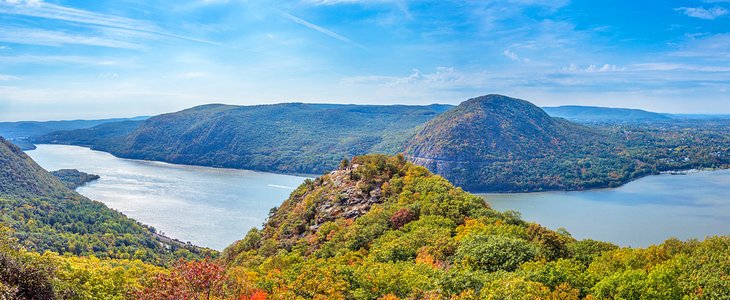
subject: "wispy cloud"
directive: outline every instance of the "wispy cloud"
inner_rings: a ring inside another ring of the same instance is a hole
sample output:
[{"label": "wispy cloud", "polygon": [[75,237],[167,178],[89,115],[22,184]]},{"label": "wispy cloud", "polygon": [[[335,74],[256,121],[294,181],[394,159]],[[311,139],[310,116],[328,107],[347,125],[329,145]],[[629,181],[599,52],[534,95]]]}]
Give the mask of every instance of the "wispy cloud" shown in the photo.
[{"label": "wispy cloud", "polygon": [[275,11],[285,18],[291,21],[309,28],[317,31],[331,37],[346,43],[352,44],[360,47],[364,47],[354,42],[350,39],[327,29],[304,20],[281,10],[275,9]]},{"label": "wispy cloud", "polygon": [[108,58],[93,56],[75,56],[53,55],[16,55],[14,56],[0,56],[0,62],[7,64],[23,64],[46,65],[83,65],[106,66],[124,65],[128,67],[134,64],[128,61],[122,62],[118,60]]},{"label": "wispy cloud", "polygon": [[513,61],[530,62],[530,59],[520,57],[519,55],[512,51],[508,49],[505,49],[502,54],[507,57],[511,60]]},{"label": "wispy cloud", "polygon": [[12,43],[48,46],[60,46],[72,44],[80,45],[95,46],[130,49],[143,49],[141,45],[117,39],[95,36],[89,36],[77,34],[70,34],[58,31],[51,31],[40,29],[32,29],[12,27],[5,27],[3,31],[0,31],[0,41]]},{"label": "wispy cloud", "polygon": [[571,64],[568,66],[563,68],[562,70],[568,72],[586,72],[590,73],[603,72],[609,72],[622,71],[625,69],[620,68],[613,64],[608,64],[598,65],[592,64],[585,67],[582,67],[576,64]]},{"label": "wispy cloud", "polygon": [[16,76],[4,74],[0,74],[0,81],[20,80],[21,80],[21,78]]},{"label": "wispy cloud", "polygon": [[709,20],[713,20],[724,15],[728,14],[728,10],[721,7],[715,7],[707,9],[700,7],[680,7],[675,9],[675,11],[679,11],[690,17],[692,17]]},{"label": "wispy cloud", "polygon": [[121,29],[129,31],[139,32],[201,43],[219,45],[212,42],[200,39],[175,34],[168,32],[149,22],[118,16],[93,12],[49,3],[39,0],[0,0],[0,13],[6,14],[57,20],[74,23],[86,26],[103,27]]}]

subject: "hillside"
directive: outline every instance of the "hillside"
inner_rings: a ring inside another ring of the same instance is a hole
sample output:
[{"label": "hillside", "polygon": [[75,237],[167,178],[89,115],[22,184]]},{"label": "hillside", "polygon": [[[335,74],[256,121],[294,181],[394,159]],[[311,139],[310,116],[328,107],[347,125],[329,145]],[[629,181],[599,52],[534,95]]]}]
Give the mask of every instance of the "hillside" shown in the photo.
[{"label": "hillside", "polygon": [[213,253],[196,247],[177,244],[165,244],[154,234],[154,229],[144,226],[99,202],[90,200],[69,189],[57,178],[39,166],[21,150],[4,139],[0,137],[0,213],[0,225],[6,226],[12,229],[20,244],[28,249],[41,252],[48,250],[56,252],[80,255],[94,255],[98,257],[134,258],[157,264],[165,264],[177,257],[195,257]]},{"label": "hillside", "polygon": [[405,154],[411,161],[424,166],[469,191],[496,192],[529,192],[551,190],[580,190],[594,188],[619,186],[633,179],[667,170],[678,170],[696,168],[727,168],[730,164],[730,152],[726,146],[730,139],[730,133],[722,122],[667,122],[607,124],[586,126],[551,117],[536,106],[526,101],[499,95],[488,95],[469,100],[423,125],[405,147]]},{"label": "hillside", "polygon": [[638,109],[616,108],[585,106],[574,106],[545,107],[541,108],[550,116],[564,118],[572,121],[583,122],[635,122],[662,121],[671,120],[672,116],[670,115],[652,112]]},{"label": "hillside", "polygon": [[237,168],[290,173],[321,173],[333,168],[342,158],[369,153],[398,153],[411,134],[414,127],[427,121],[451,107],[443,105],[417,106],[381,106],[288,103],[284,104],[248,106],[205,105],[173,113],[152,117],[129,132],[122,130],[114,131],[99,127],[86,130],[54,133],[37,140],[41,142],[88,145],[95,149],[109,152],[117,156],[129,158],[157,160],[175,163]]},{"label": "hillside", "polygon": [[23,197],[60,196],[61,197],[74,194],[52,175],[38,165],[20,149],[0,136],[0,195]]},{"label": "hillside", "polygon": [[[556,189],[576,189],[619,184],[608,176],[607,165],[599,165],[610,160],[621,163],[620,158],[611,154],[611,149],[619,148],[620,144],[603,131],[571,123],[564,120],[552,118],[536,106],[526,101],[499,95],[488,95],[465,101],[455,108],[433,119],[420,128],[406,146],[405,155],[411,160],[448,179],[467,190],[500,192],[534,191]],[[593,168],[585,168],[586,162],[593,162]],[[595,153],[590,149],[604,149]],[[576,174],[575,170],[581,170],[583,174]]]},{"label": "hillside", "polygon": [[[730,289],[722,279],[730,269],[727,250],[730,245],[730,237],[713,237],[703,242],[670,240],[661,245],[641,249],[619,248],[612,244],[591,240],[576,240],[563,230],[555,231],[521,220],[517,212],[495,212],[479,197],[467,193],[421,167],[409,163],[401,156],[370,155],[354,158],[336,170],[302,185],[279,207],[273,210],[268,221],[261,230],[254,229],[224,251],[222,269],[227,269],[221,281],[215,295],[224,299],[242,291],[247,295],[269,295],[270,299],[670,299],[711,299],[730,294]],[[162,295],[181,292],[164,286],[164,280],[148,289]],[[235,278],[246,277],[244,286],[237,286]],[[188,290],[186,295],[194,298],[196,291]]]},{"label": "hillside", "polygon": [[522,220],[517,212],[492,210],[483,198],[467,193],[422,167],[410,163],[402,156],[369,155],[342,161],[338,169],[301,185],[277,208],[273,208],[263,228],[250,230],[243,239],[230,245],[219,259],[182,260],[166,268],[124,259],[99,259],[92,257],[61,256],[51,252],[40,254],[27,251],[0,224],[0,297],[10,299],[129,299],[147,300],[180,299],[351,299],[362,300],[431,299],[458,300],[499,299],[571,300],[586,299],[724,299],[730,292],[726,278],[730,271],[730,237],[709,237],[703,241],[670,239],[662,244],[642,249],[624,248],[594,240],[576,240],[562,228],[556,231]]},{"label": "hillside", "polygon": [[456,107],[442,105],[420,106],[375,106],[295,103],[251,106],[207,105],[153,117],[143,122],[135,121],[109,123],[86,129],[55,132],[36,139],[37,142],[81,145],[108,152],[120,157],[163,161],[184,164],[247,169],[295,174],[320,174],[335,167],[342,158],[371,153],[395,154],[403,153],[411,160],[450,180],[465,189],[475,192],[530,192],[552,190],[578,190],[618,186],[636,178],[662,171],[698,168],[724,168],[730,166],[730,134],[725,120],[679,120],[644,122],[606,122],[578,124],[561,118],[554,118],[529,102],[499,95],[489,95],[468,100]]}]

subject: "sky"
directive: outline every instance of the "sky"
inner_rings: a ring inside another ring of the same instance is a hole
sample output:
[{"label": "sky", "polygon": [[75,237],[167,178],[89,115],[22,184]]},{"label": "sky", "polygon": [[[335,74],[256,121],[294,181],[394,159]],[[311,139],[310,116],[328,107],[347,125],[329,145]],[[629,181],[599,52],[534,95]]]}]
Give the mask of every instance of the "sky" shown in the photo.
[{"label": "sky", "polygon": [[170,112],[206,103],[251,104],[294,102],[377,104],[457,104],[472,97],[495,93],[526,99],[540,106],[583,105],[638,108],[669,113],[730,113],[730,0],[665,1],[539,0],[470,1],[346,0],[117,0],[73,1],[46,0],[0,0],[0,121],[126,117]]}]

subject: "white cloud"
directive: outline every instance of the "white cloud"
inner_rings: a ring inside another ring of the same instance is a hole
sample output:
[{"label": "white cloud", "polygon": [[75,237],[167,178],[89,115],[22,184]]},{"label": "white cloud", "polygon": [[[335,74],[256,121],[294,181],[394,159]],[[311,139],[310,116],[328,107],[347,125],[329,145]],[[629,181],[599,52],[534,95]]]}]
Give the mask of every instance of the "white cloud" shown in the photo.
[{"label": "white cloud", "polygon": [[49,3],[39,0],[0,0],[0,14],[16,15],[57,20],[93,27],[103,27],[150,34],[208,44],[219,45],[212,42],[170,33],[149,22],[118,16],[93,12]]},{"label": "white cloud", "polygon": [[18,55],[16,56],[0,56],[0,62],[11,64],[27,64],[50,65],[84,65],[107,66],[121,65],[128,66],[132,66],[134,62],[128,61],[124,61],[124,62],[112,59],[101,57],[79,56],[42,55]]},{"label": "white cloud", "polygon": [[669,53],[670,56],[687,57],[700,57],[714,60],[723,59],[730,59],[730,34],[724,33],[725,34],[704,35],[699,38],[691,38],[685,43],[681,45],[679,50]]},{"label": "white cloud", "polygon": [[322,27],[306,21],[281,10],[275,9],[277,12],[285,18],[291,21],[322,33],[336,39],[346,43],[352,44],[357,46],[364,47],[354,42],[348,38]]},{"label": "white cloud", "polygon": [[0,74],[0,81],[20,80],[21,80],[21,78],[16,76],[4,74]]},{"label": "white cloud", "polygon": [[628,69],[632,71],[685,71],[708,72],[730,72],[730,67],[724,66],[712,66],[696,65],[688,64],[670,63],[659,62],[655,63],[643,63],[631,65]]},{"label": "white cloud", "polygon": [[514,61],[518,61],[519,60],[519,56],[515,53],[509,50],[505,50],[504,49],[503,54],[509,58]]},{"label": "white cloud", "polygon": [[674,9],[676,11],[680,11],[686,15],[692,17],[709,20],[713,20],[717,18],[728,14],[728,10],[721,7],[715,7],[707,9],[700,7],[682,7]]},{"label": "white cloud", "polygon": [[505,49],[502,54],[507,57],[513,61],[519,61],[526,62],[530,62],[530,59],[526,58],[522,58],[514,52],[508,49]]},{"label": "white cloud", "polygon": [[105,79],[109,79],[118,78],[119,76],[119,74],[114,72],[105,72],[107,73],[102,73],[97,76],[100,78]]},{"label": "white cloud", "polygon": [[50,31],[39,29],[15,28],[10,28],[6,27],[0,34],[0,41],[12,43],[51,46],[60,46],[72,44],[81,45],[107,47],[113,48],[136,49],[143,49],[141,45],[113,38],[109,38],[101,36],[88,36],[76,34],[70,34],[58,31]]},{"label": "white cloud", "polygon": [[619,68],[613,64],[605,64],[600,66],[593,64],[589,65],[585,67],[582,67],[576,64],[571,64],[568,66],[563,68],[562,70],[568,72],[585,72],[590,73],[609,72],[622,71],[625,69]]}]

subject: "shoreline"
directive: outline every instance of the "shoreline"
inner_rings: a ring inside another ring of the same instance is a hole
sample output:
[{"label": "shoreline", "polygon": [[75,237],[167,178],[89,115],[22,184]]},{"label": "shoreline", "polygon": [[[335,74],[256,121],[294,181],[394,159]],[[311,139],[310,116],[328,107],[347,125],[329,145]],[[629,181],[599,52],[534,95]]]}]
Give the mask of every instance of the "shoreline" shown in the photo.
[{"label": "shoreline", "polygon": [[[618,188],[635,181],[650,176],[667,175],[686,175],[700,172],[726,170],[730,168],[691,168],[687,169],[677,169],[661,171],[640,176],[622,182],[615,186],[606,186],[590,188],[566,189],[549,189],[529,191],[501,191],[479,190],[464,190],[469,193],[476,194],[523,194],[553,192],[574,192],[611,189]],[[313,179],[325,174],[290,173],[271,171],[215,166],[196,164],[186,164],[155,160],[122,157],[103,150],[96,149],[89,145],[74,145],[64,144],[44,143],[42,144],[33,144],[34,146],[41,145],[72,146],[86,148],[95,151],[109,154],[117,158],[132,161],[166,165],[174,167],[195,167],[242,171],[299,177]],[[25,151],[33,151],[34,149]]]}]

